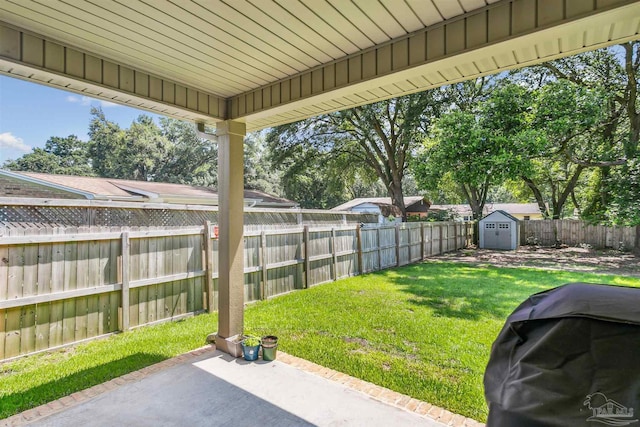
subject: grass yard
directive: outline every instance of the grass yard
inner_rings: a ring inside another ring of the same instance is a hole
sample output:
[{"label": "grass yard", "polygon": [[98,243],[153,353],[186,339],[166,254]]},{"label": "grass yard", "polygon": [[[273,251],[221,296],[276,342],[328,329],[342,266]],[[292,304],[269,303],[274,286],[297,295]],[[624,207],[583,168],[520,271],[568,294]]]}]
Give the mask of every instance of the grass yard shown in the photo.
[{"label": "grass yard", "polygon": [[640,279],[635,278],[521,268],[478,267],[456,263],[428,262],[339,281],[257,304],[246,311],[246,323],[260,333],[271,333],[279,335],[282,349],[297,356],[431,403],[479,421],[485,421],[487,413],[482,381],[492,343],[510,313],[531,294],[566,283],[579,281],[640,287]]},{"label": "grass yard", "polygon": [[[279,348],[289,353],[434,404],[480,421],[486,420],[486,409],[483,395],[482,378],[491,345],[511,311],[530,294],[566,283],[579,281],[640,287],[640,278],[517,268],[477,267],[458,263],[429,262],[347,279],[250,305],[245,312],[246,331],[258,335],[274,334],[279,336]],[[62,351],[32,356],[0,365],[0,419],[24,410],[201,346],[206,335],[217,328],[217,316],[213,314],[199,316],[182,321],[138,329],[132,332],[85,344]]]}]

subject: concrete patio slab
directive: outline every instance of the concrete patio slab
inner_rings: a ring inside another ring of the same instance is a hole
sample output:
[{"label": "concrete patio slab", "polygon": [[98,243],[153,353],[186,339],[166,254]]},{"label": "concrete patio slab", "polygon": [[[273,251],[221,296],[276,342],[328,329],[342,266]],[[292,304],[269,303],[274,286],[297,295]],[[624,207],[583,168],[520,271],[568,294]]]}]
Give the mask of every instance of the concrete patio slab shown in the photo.
[{"label": "concrete patio slab", "polygon": [[[447,425],[474,425],[474,421],[458,417],[454,422],[449,416],[437,415],[445,423],[434,421],[430,405],[336,372],[319,366],[283,353],[279,354],[287,363],[279,360],[248,362],[211,349],[206,349],[172,359],[60,400],[63,405],[44,405],[0,422],[1,425],[62,426],[177,426],[248,425],[257,423],[276,426],[377,426],[402,425],[439,427]],[[372,387],[382,389],[379,398],[371,397],[379,393],[367,389]]]}]

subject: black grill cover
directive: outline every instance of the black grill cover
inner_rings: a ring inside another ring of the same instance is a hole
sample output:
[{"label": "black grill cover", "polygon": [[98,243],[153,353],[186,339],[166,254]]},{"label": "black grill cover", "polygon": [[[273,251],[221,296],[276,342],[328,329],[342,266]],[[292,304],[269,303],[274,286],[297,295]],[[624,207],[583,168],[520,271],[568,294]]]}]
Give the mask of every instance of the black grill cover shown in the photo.
[{"label": "black grill cover", "polygon": [[640,310],[640,289],[579,283],[573,283],[533,295],[519,306],[511,315],[494,343],[484,378],[485,396],[489,407],[488,426],[512,426],[516,427],[539,426],[612,426],[631,425],[640,427]]}]

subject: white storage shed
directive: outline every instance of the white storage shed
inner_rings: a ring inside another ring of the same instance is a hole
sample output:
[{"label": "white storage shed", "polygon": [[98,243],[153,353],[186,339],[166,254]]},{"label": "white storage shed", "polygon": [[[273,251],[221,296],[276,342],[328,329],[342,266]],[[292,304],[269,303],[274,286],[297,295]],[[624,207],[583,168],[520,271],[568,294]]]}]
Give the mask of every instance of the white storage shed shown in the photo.
[{"label": "white storage shed", "polygon": [[506,212],[501,210],[497,210],[487,215],[479,221],[479,247],[482,249],[490,249],[513,250],[517,249],[519,240],[519,220]]}]

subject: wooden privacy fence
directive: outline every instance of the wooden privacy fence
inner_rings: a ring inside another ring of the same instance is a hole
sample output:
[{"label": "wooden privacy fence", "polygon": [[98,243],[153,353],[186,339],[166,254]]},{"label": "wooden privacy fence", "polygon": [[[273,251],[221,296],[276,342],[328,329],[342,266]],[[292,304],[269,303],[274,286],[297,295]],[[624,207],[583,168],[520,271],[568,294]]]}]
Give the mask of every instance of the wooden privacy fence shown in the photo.
[{"label": "wooden privacy fence", "polygon": [[[58,347],[160,321],[178,318],[207,310],[218,310],[218,271],[217,240],[212,238],[212,228],[208,222],[205,226],[166,230],[130,228],[91,227],[13,230],[11,235],[0,238],[0,360]],[[246,231],[244,244],[245,301],[254,301],[346,277],[418,261],[426,257],[464,247],[471,241],[472,225],[458,223],[407,223],[394,226],[375,227],[345,226]]]},{"label": "wooden privacy fence", "polygon": [[523,245],[536,243],[542,246],[552,246],[558,243],[573,246],[584,244],[597,249],[611,248],[628,251],[640,248],[640,227],[630,227],[595,225],[581,220],[536,220],[532,221],[521,221],[520,244]]}]

